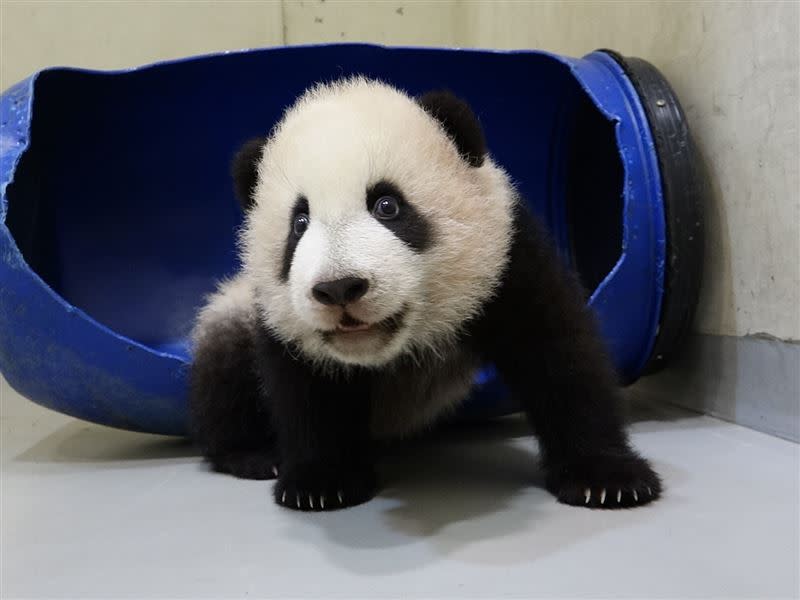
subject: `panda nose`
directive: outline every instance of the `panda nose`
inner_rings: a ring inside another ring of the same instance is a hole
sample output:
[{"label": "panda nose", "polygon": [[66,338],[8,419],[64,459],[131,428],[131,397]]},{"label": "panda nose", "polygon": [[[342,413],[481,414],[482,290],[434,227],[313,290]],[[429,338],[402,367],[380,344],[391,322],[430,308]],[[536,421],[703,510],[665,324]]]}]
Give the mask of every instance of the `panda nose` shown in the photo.
[{"label": "panda nose", "polygon": [[353,277],[346,277],[336,280],[318,283],[312,287],[312,294],[315,299],[322,304],[327,305],[338,305],[343,306],[356,301],[365,295],[369,287],[369,283],[366,279]]}]

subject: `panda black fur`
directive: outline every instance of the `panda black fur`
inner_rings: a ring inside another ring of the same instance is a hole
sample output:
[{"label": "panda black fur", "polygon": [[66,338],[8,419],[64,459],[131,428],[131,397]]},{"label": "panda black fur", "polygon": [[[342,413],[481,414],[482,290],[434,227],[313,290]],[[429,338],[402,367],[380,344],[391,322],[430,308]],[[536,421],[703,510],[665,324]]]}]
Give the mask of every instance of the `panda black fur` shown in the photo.
[{"label": "panda black fur", "polygon": [[465,398],[479,364],[492,362],[524,409],[540,443],[548,489],[563,503],[609,508],[631,507],[659,497],[660,478],[629,444],[618,411],[619,390],[577,277],[564,268],[542,227],[519,200],[507,174],[490,159],[478,121],[466,104],[445,91],[414,99],[384,83],[356,78],[312,88],[290,109],[268,139],[247,143],[234,160],[234,180],[247,217],[241,236],[242,272],[223,284],[201,312],[195,328],[191,388],[192,434],[214,469],[241,477],[278,480],[273,491],[278,504],[304,510],[328,510],[362,503],[378,491],[371,446],[376,439],[402,437],[429,426]]}]

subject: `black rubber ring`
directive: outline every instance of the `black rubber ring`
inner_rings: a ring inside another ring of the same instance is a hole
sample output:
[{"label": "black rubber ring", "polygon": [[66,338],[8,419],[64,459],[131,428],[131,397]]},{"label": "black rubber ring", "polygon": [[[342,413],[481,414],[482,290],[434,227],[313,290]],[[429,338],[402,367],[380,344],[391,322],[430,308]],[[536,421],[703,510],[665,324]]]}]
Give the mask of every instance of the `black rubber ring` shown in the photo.
[{"label": "black rubber ring", "polygon": [[665,78],[653,65],[642,59],[622,56],[614,51],[602,49],[620,65],[632,83],[644,107],[654,141],[659,165],[666,222],[667,248],[661,314],[658,332],[652,352],[644,369],[645,375],[662,369],[678,351],[689,333],[696,309],[702,277],[705,236],[704,208],[710,188],[703,160],[691,135],[684,112],[675,93]]}]

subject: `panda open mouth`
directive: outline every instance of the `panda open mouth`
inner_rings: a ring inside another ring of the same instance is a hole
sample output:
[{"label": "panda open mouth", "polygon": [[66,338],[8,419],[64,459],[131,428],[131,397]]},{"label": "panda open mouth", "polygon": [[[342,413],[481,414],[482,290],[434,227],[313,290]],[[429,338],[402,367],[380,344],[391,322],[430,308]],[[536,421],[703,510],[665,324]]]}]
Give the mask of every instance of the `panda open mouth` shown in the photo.
[{"label": "panda open mouth", "polygon": [[394,334],[402,327],[405,315],[407,311],[407,306],[391,316],[376,323],[366,323],[354,317],[345,311],[339,323],[334,330],[324,331],[323,336],[328,342],[333,336],[343,335],[347,336],[374,332],[381,332],[389,334]]},{"label": "panda open mouth", "polygon": [[361,331],[365,331],[371,328],[373,325],[363,322],[353,317],[345,312],[340,322],[336,327],[336,331],[345,333]]}]

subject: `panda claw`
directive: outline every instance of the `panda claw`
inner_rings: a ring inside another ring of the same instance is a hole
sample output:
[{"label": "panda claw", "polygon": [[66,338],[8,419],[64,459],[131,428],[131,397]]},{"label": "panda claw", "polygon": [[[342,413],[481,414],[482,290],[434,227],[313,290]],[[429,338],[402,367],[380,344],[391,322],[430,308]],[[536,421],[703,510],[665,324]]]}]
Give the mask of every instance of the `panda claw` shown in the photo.
[{"label": "panda claw", "polygon": [[337,493],[338,498],[339,502],[340,505],[344,503],[343,497],[343,493],[340,489]]},{"label": "panda claw", "polygon": [[300,496],[298,492],[296,495],[296,505],[298,509],[301,507]]},{"label": "panda claw", "polygon": [[284,504],[286,503],[286,491],[284,490],[281,497],[281,503]]},{"label": "panda claw", "polygon": [[600,499],[600,504],[603,505],[604,505],[606,497],[606,490],[604,487],[601,492]]},{"label": "panda claw", "polygon": [[648,485],[647,489],[649,497],[650,496],[652,496],[652,491],[650,487]]},{"label": "panda claw", "polygon": [[638,494],[636,490],[634,490],[633,493],[634,501],[637,502],[638,502]]},{"label": "panda claw", "polygon": [[586,488],[584,492],[585,502],[585,504],[588,504],[591,498],[591,490],[590,488]]},{"label": "panda claw", "polygon": [[617,503],[620,503],[621,501],[622,491],[623,490],[619,489],[617,495]]},{"label": "panda claw", "polygon": [[275,477],[278,477],[278,471],[277,466],[273,465],[272,468],[272,472]]},{"label": "panda claw", "polygon": [[325,502],[326,498],[323,494],[320,498],[320,508],[324,510],[325,506]]},{"label": "panda claw", "polygon": [[314,509],[313,495],[309,494],[308,501],[309,499],[309,505],[312,510]]}]

